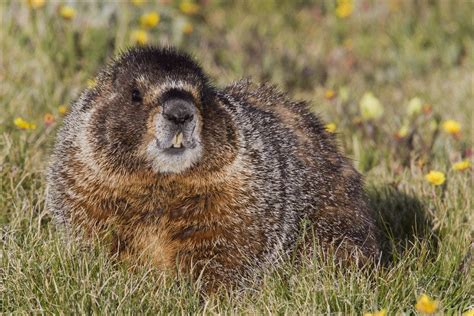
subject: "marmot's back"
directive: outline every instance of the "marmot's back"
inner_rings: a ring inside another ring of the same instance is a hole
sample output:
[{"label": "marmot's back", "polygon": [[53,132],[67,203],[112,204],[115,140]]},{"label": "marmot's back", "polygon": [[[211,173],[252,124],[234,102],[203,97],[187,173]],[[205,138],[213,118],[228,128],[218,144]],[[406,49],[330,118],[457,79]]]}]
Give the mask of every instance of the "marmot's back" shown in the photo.
[{"label": "marmot's back", "polygon": [[48,175],[48,207],[68,230],[83,236],[102,235],[123,258],[150,261],[162,269],[173,269],[177,263],[180,269],[202,277],[209,290],[220,284],[236,284],[246,277],[255,277],[266,267],[295,249],[297,239],[302,236],[302,221],[310,223],[323,248],[335,247],[337,256],[345,259],[355,257],[365,259],[377,256],[374,222],[365,202],[361,177],[338,150],[332,135],[326,132],[318,118],[309,112],[305,103],[291,101],[283,94],[268,86],[257,87],[247,82],[240,82],[221,91],[211,86],[202,70],[186,55],[170,49],[139,48],[128,51],[99,74],[97,87],[84,93],[76,103],[59,134]]},{"label": "marmot's back", "polygon": [[296,102],[289,99],[287,95],[266,84],[258,86],[248,81],[242,81],[223,90],[238,108],[235,120],[240,122],[242,127],[249,135],[248,154],[255,158],[255,165],[261,166],[258,176],[266,180],[273,189],[261,191],[275,205],[272,209],[282,208],[279,212],[290,215],[298,221],[305,217],[312,220],[315,232],[324,244],[333,243],[340,247],[342,239],[348,248],[341,252],[361,251],[369,258],[378,252],[373,214],[367,207],[361,175],[355,170],[350,161],[340,153],[334,135],[325,130],[324,125],[316,115],[310,112],[308,105],[304,102]]}]

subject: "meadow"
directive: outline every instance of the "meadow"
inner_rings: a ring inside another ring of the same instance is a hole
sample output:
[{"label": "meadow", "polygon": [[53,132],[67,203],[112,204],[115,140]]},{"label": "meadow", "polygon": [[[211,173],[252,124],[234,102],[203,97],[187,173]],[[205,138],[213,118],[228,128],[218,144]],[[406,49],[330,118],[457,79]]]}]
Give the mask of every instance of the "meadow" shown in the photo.
[{"label": "meadow", "polygon": [[[0,314],[190,314],[299,314],[408,315],[419,314],[474,315],[474,213],[472,209],[472,190],[474,30],[474,2],[468,0],[438,1],[371,0],[219,1],[82,1],[6,0],[0,3]],[[193,288],[179,285],[160,276],[160,272],[146,267],[134,267],[110,259],[101,248],[87,249],[75,244],[65,244],[44,205],[45,171],[56,132],[70,105],[84,89],[95,84],[94,76],[109,59],[130,45],[174,45],[192,53],[220,88],[246,76],[257,82],[271,82],[295,98],[309,100],[313,110],[327,122],[326,128],[337,135],[341,147],[365,176],[367,193],[383,233],[384,261],[378,268],[363,270],[351,266],[345,272],[315,256],[297,266],[289,262],[263,280],[262,284],[237,295],[222,295],[203,301]]]}]

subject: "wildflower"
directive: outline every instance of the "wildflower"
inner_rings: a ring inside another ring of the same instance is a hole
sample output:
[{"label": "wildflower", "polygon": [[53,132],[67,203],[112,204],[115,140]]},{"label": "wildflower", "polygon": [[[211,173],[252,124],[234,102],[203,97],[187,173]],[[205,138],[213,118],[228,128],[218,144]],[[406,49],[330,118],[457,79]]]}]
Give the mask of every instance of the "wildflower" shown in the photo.
[{"label": "wildflower", "polygon": [[131,40],[136,44],[142,45],[146,45],[148,43],[149,39],[148,34],[146,31],[140,30],[134,30],[131,34]]},{"label": "wildflower", "polygon": [[379,311],[374,312],[364,313],[364,316],[385,316],[387,312],[385,308]]},{"label": "wildflower", "polygon": [[89,89],[93,89],[97,84],[96,80],[94,79],[88,79],[87,82],[87,86]]},{"label": "wildflower", "polygon": [[436,186],[442,185],[445,181],[445,174],[439,171],[432,170],[427,174],[425,175],[425,179],[432,184]]},{"label": "wildflower", "polygon": [[458,135],[461,129],[461,125],[459,122],[452,120],[447,120],[442,123],[442,127],[445,132],[452,135]]},{"label": "wildflower", "polygon": [[423,104],[421,99],[417,97],[413,98],[408,102],[408,105],[407,112],[409,116],[415,116],[421,113]]},{"label": "wildflower", "polygon": [[336,94],[334,90],[330,89],[329,89],[325,91],[324,97],[329,100],[330,100],[334,98]]},{"label": "wildflower", "polygon": [[438,306],[438,302],[434,300],[431,299],[428,295],[424,294],[422,294],[418,299],[418,300],[415,306],[417,310],[418,311],[422,313],[428,314],[432,314],[437,311]]},{"label": "wildflower", "polygon": [[185,34],[191,34],[193,31],[193,25],[191,23],[187,22],[183,25],[182,32]]},{"label": "wildflower", "polygon": [[405,125],[403,126],[402,126],[396,134],[396,137],[399,139],[405,138],[408,135],[409,131],[409,127]]},{"label": "wildflower", "polygon": [[462,160],[464,161],[460,161],[453,164],[453,170],[458,171],[463,171],[470,168],[471,166],[471,162],[468,160]]},{"label": "wildflower", "polygon": [[367,120],[376,119],[380,118],[383,114],[384,110],[379,100],[370,92],[366,92],[363,96],[359,104],[362,118]]},{"label": "wildflower", "polygon": [[62,18],[66,20],[72,20],[75,16],[76,12],[74,8],[69,6],[61,6],[59,10],[59,13]]},{"label": "wildflower", "polygon": [[351,0],[338,0],[337,3],[336,10],[335,12],[337,17],[341,18],[345,18],[349,17],[352,13],[353,11],[353,1]]},{"label": "wildflower", "polygon": [[28,5],[33,9],[39,9],[45,6],[45,0],[28,0]]},{"label": "wildflower", "polygon": [[461,315],[463,316],[474,316],[474,308],[473,308],[469,310],[468,310]]},{"label": "wildflower", "polygon": [[146,29],[155,27],[160,21],[160,16],[158,12],[154,11],[142,15],[140,18],[140,23],[141,27]]},{"label": "wildflower", "polygon": [[21,117],[17,117],[16,119],[15,117],[14,123],[18,128],[23,129],[36,129],[36,124],[28,122],[22,118]]},{"label": "wildflower", "polygon": [[48,126],[52,125],[55,121],[55,120],[54,116],[50,113],[46,113],[43,118],[43,120],[46,126]]},{"label": "wildflower", "polygon": [[66,105],[60,105],[58,108],[58,110],[59,114],[63,115],[67,113],[66,112],[68,111],[68,109]]},{"label": "wildflower", "polygon": [[337,127],[336,124],[331,122],[331,123],[326,124],[325,126],[325,130],[330,133],[334,133],[335,132]]},{"label": "wildflower", "polygon": [[131,3],[136,6],[141,6],[147,1],[143,0],[131,0]]},{"label": "wildflower", "polygon": [[189,15],[193,15],[199,12],[199,5],[191,1],[187,0],[183,1],[182,1],[179,6],[180,10],[185,14]]},{"label": "wildflower", "polygon": [[429,104],[424,104],[422,110],[425,115],[428,115],[432,113],[432,106]]}]

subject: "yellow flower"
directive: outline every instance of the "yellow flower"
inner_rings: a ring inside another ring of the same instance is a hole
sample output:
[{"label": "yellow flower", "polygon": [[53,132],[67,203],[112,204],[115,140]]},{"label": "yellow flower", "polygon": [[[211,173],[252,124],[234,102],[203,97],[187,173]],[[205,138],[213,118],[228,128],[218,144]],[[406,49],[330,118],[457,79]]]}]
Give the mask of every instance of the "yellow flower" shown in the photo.
[{"label": "yellow flower", "polygon": [[463,171],[470,168],[471,166],[471,162],[467,160],[462,160],[464,161],[460,161],[453,164],[453,170],[458,171]]},{"label": "yellow flower", "polygon": [[154,11],[142,15],[140,18],[140,24],[142,28],[152,28],[156,26],[160,21],[160,16],[158,12]]},{"label": "yellow flower", "polygon": [[423,104],[422,100],[420,98],[416,97],[410,100],[408,104],[407,112],[409,116],[414,116],[420,114],[422,110]]},{"label": "yellow flower", "polygon": [[131,39],[133,43],[140,45],[146,45],[149,41],[148,33],[146,31],[140,30],[134,30],[131,34]]},{"label": "yellow flower", "polygon": [[385,316],[387,312],[386,309],[382,309],[382,310],[374,312],[366,313],[364,313],[364,316]]},{"label": "yellow flower", "polygon": [[131,0],[131,3],[136,6],[142,6],[145,2],[145,0]]},{"label": "yellow flower", "polygon": [[94,79],[88,79],[87,82],[87,86],[89,89],[93,89],[97,84],[96,80]]},{"label": "yellow flower", "polygon": [[436,186],[441,185],[445,182],[445,174],[439,171],[432,170],[427,174],[425,175],[425,179],[432,184]]},{"label": "yellow flower", "polygon": [[461,125],[459,122],[452,120],[447,120],[442,123],[442,127],[445,132],[454,135],[459,134],[459,133],[461,130]]},{"label": "yellow flower", "polygon": [[376,119],[380,118],[383,114],[384,110],[382,105],[378,99],[370,92],[366,92],[363,96],[359,104],[362,118],[367,120]]},{"label": "yellow flower", "polygon": [[59,13],[62,18],[66,20],[72,20],[75,16],[76,13],[74,8],[69,6],[61,6],[59,10]]},{"label": "yellow flower", "polygon": [[428,314],[432,314],[437,311],[438,306],[438,302],[434,300],[431,299],[428,295],[424,294],[422,294],[418,299],[418,300],[415,306],[417,310],[418,311],[422,313]]},{"label": "yellow flower", "polygon": [[188,15],[193,15],[199,12],[199,5],[191,1],[187,0],[185,0],[180,3],[179,7],[182,12]]},{"label": "yellow flower", "polygon": [[334,98],[336,94],[334,90],[330,89],[329,89],[325,91],[324,97],[329,100],[330,100]]},{"label": "yellow flower", "polygon": [[474,316],[474,308],[472,309],[471,309],[463,313],[462,316]]},{"label": "yellow flower", "polygon": [[14,123],[18,128],[23,129],[34,129],[36,128],[36,124],[27,122],[27,121],[20,117],[16,117],[18,118],[15,118]]},{"label": "yellow flower", "polygon": [[399,129],[399,130],[396,135],[399,138],[403,138],[407,136],[409,132],[409,127],[405,125],[403,126]]},{"label": "yellow flower", "polygon": [[28,0],[28,4],[31,8],[35,9],[39,9],[45,6],[45,0]]},{"label": "yellow flower", "polygon": [[46,113],[44,116],[43,120],[46,126],[48,126],[54,123],[55,121],[55,120],[54,116],[50,113]]},{"label": "yellow flower", "polygon": [[331,122],[331,123],[326,124],[325,126],[325,130],[330,133],[334,133],[335,132],[337,127],[336,124]]},{"label": "yellow flower", "polygon": [[58,110],[59,114],[63,115],[67,113],[68,109],[69,108],[65,105],[60,105],[58,108]]},{"label": "yellow flower", "polygon": [[353,10],[353,1],[351,0],[339,0],[337,1],[336,12],[336,16],[340,18],[344,18],[348,17],[352,14]]},{"label": "yellow flower", "polygon": [[191,23],[187,22],[183,25],[182,32],[185,34],[191,34],[193,31],[193,25]]}]

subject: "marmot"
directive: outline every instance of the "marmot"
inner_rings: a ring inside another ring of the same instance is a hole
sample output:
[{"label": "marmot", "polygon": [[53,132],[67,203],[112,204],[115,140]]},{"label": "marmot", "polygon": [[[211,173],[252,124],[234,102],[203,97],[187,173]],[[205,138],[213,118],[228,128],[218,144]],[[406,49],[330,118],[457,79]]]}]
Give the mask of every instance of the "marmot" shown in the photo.
[{"label": "marmot", "polygon": [[365,261],[378,256],[377,231],[364,194],[361,176],[339,150],[333,135],[326,131],[320,119],[308,109],[307,103],[294,101],[268,84],[256,85],[244,80],[221,89],[214,87],[199,65],[188,55],[171,48],[142,47],[130,49],[114,60],[97,76],[97,85],[84,91],[72,107],[58,135],[48,174],[47,206],[61,225],[71,231],[79,231],[84,236],[109,236],[112,249],[125,258],[145,260],[164,270],[177,269],[192,276],[200,275],[207,289],[214,289],[220,285],[233,286],[275,264],[285,255],[293,252],[302,233],[302,222],[309,223],[322,249],[336,248],[335,257],[347,257]]}]

